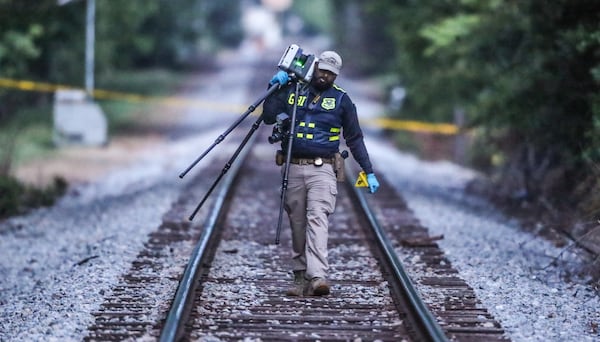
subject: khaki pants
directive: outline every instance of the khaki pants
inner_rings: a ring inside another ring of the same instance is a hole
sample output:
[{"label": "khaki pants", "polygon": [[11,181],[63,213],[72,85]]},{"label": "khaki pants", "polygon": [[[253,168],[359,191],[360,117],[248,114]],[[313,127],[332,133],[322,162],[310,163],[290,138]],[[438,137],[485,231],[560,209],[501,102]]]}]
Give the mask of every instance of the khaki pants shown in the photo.
[{"label": "khaki pants", "polygon": [[319,167],[312,165],[304,165],[290,164],[285,204],[285,208],[289,218],[292,231],[293,265],[293,271],[305,270],[308,280],[315,277],[326,278],[329,267],[328,260],[328,216],[334,212],[337,192],[337,183],[332,164],[325,164]]}]

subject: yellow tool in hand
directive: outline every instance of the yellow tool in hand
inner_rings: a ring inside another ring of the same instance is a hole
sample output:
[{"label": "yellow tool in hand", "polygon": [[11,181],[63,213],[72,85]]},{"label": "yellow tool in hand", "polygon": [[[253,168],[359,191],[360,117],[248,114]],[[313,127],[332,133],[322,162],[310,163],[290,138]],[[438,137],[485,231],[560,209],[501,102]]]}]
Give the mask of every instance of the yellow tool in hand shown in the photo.
[{"label": "yellow tool in hand", "polygon": [[364,171],[360,171],[358,175],[357,179],[355,183],[355,187],[368,187],[368,183],[366,174]]}]

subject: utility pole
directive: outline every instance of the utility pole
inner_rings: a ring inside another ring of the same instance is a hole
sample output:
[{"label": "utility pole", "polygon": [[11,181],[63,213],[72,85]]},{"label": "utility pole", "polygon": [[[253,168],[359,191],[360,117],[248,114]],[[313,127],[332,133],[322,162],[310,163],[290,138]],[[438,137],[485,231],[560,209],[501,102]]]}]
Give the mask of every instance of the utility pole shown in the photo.
[{"label": "utility pole", "polygon": [[[94,78],[95,34],[95,11],[96,7],[95,0],[86,0],[86,30],[85,53],[85,89],[88,97],[93,98],[94,86]],[[63,6],[75,0],[57,0],[58,6]]]},{"label": "utility pole", "polygon": [[95,0],[87,0],[86,23],[86,38],[85,61],[85,87],[87,95],[91,98],[93,98],[94,88],[94,58],[95,50],[94,52],[95,40]]}]

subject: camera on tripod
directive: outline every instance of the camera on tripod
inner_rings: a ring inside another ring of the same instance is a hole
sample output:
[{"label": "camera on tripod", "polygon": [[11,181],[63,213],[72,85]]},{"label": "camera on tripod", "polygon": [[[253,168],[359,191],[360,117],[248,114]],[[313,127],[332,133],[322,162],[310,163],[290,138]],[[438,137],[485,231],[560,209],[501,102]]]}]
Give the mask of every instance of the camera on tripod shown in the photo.
[{"label": "camera on tripod", "polygon": [[287,72],[290,76],[300,81],[308,83],[312,77],[317,58],[312,54],[304,54],[302,49],[297,44],[291,44],[287,49],[279,61],[278,68]]},{"label": "camera on tripod", "polygon": [[281,113],[276,116],[276,122],[273,128],[272,134],[268,138],[269,144],[273,144],[277,142],[282,141],[286,138],[289,133],[290,127],[290,119],[288,114],[284,113]]}]

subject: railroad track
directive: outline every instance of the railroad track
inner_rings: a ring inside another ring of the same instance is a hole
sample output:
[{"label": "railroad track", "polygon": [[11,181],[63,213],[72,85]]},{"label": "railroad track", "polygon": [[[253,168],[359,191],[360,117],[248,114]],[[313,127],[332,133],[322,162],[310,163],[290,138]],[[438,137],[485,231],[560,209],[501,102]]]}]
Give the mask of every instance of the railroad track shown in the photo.
[{"label": "railroad track", "polygon": [[[102,309],[95,312],[95,323],[89,327],[88,340],[118,340],[135,339],[168,341],[185,340],[336,341],[419,341],[423,340],[486,341],[505,341],[502,328],[480,304],[472,290],[460,277],[424,227],[420,226],[399,195],[382,179],[382,187],[375,197],[354,189],[351,184],[340,184],[336,211],[330,219],[330,278],[333,294],[323,297],[287,297],[283,294],[293,278],[288,263],[290,247],[289,227],[284,223],[280,245],[274,244],[279,204],[280,173],[273,160],[275,146],[267,144],[263,135],[239,157],[193,222],[186,221],[185,213],[190,213],[199,197],[197,189],[190,188],[165,216],[163,222],[122,280],[105,299]],[[173,254],[174,246],[183,246],[193,254],[176,270],[165,270],[161,259]],[[164,281],[172,282],[173,293],[159,294],[154,298],[138,295],[140,287],[147,288]],[[223,171],[224,163],[212,163],[193,184],[207,190],[210,176]],[[428,277],[411,279],[399,262],[400,254],[406,263],[417,260],[411,267],[422,267],[428,270]],[[372,226],[380,228],[379,233],[365,228]]]}]

